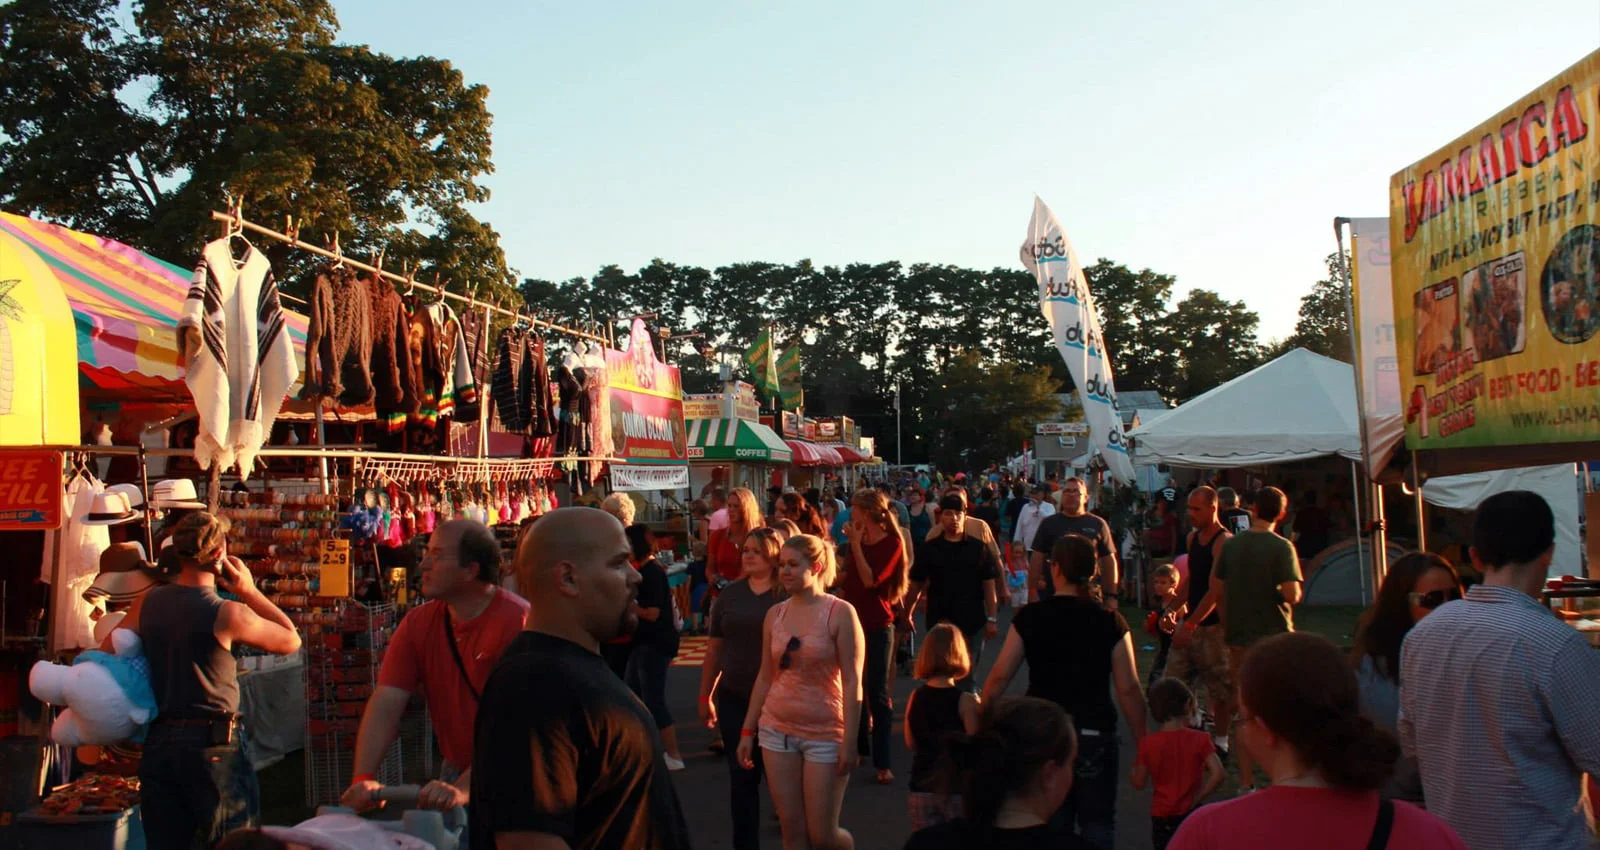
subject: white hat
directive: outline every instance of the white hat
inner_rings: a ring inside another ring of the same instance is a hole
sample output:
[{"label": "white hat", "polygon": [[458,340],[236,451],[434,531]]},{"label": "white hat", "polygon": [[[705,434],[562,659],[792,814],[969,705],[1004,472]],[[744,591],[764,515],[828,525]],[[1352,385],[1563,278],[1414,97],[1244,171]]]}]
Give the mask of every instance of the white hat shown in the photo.
[{"label": "white hat", "polygon": [[115,492],[124,494],[128,500],[130,507],[136,510],[142,509],[146,506],[144,495],[140,488],[136,484],[126,483],[108,486],[105,492]]},{"label": "white hat", "polygon": [[141,517],[142,513],[134,510],[130,505],[128,497],[124,492],[106,491],[95,495],[89,512],[79,520],[83,525],[100,526],[117,525],[133,521]]},{"label": "white hat", "polygon": [[155,483],[151,489],[151,501],[156,508],[206,509],[207,504],[199,500],[194,482],[189,479],[167,479]]}]

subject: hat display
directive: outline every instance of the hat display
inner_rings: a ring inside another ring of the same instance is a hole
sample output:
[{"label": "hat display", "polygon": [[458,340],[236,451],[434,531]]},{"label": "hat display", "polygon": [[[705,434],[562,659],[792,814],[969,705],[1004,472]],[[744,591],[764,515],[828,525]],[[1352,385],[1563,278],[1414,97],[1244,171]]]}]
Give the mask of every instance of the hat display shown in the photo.
[{"label": "hat display", "polygon": [[127,497],[130,507],[135,510],[143,509],[146,505],[144,494],[137,485],[129,483],[111,485],[106,488],[106,492],[122,493]]},{"label": "hat display", "polygon": [[111,545],[101,553],[99,572],[90,586],[82,595],[87,602],[96,603],[103,599],[115,602],[128,602],[133,600],[158,582],[147,561],[143,545],[136,542],[125,542]]},{"label": "hat display", "polygon": [[207,504],[199,500],[194,482],[189,479],[167,479],[155,483],[151,488],[151,500],[155,508],[205,509]]},{"label": "hat display", "polygon": [[94,495],[89,513],[79,520],[83,525],[106,526],[121,524],[139,519],[144,514],[131,508],[128,496],[124,493],[115,491],[107,491]]}]

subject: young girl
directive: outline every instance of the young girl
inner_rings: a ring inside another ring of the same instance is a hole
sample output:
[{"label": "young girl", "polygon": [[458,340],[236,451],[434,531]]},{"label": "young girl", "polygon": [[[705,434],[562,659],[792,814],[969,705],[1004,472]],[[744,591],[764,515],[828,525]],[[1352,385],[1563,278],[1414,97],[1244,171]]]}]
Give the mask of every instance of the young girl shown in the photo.
[{"label": "young girl", "polygon": [[854,850],[853,836],[838,825],[847,778],[859,761],[855,746],[859,728],[864,636],[854,609],[846,602],[826,593],[836,574],[833,546],[817,536],[801,535],[785,542],[780,555],[778,579],[791,598],[774,606],[764,619],[762,664],[741,729],[737,757],[741,767],[753,768],[756,743],[760,746],[771,793],[778,812],[785,849]]},{"label": "young girl", "polygon": [[979,702],[968,690],[955,688],[955,683],[969,672],[970,660],[963,635],[950,623],[940,623],[930,630],[916,659],[915,676],[926,681],[909,698],[905,711],[904,732],[907,746],[914,754],[908,801],[908,812],[912,830],[916,831],[962,816],[962,802],[959,794],[938,794],[938,774],[946,752],[945,739],[949,733],[975,734],[979,723]]},{"label": "young girl", "polygon": [[1171,564],[1162,564],[1153,570],[1151,576],[1151,589],[1156,605],[1148,614],[1144,625],[1146,632],[1158,639],[1158,651],[1151,668],[1147,686],[1152,686],[1164,674],[1170,651],[1173,631],[1187,613],[1187,603],[1180,599],[1178,592],[1181,578],[1177,567]]},{"label": "young girl", "polygon": [[1139,741],[1137,758],[1131,776],[1132,787],[1142,790],[1151,779],[1155,783],[1150,812],[1153,850],[1165,850],[1183,820],[1203,800],[1218,788],[1224,777],[1222,765],[1208,733],[1188,727],[1188,723],[1196,708],[1196,699],[1183,682],[1173,678],[1162,678],[1149,689],[1150,712],[1160,728]]}]

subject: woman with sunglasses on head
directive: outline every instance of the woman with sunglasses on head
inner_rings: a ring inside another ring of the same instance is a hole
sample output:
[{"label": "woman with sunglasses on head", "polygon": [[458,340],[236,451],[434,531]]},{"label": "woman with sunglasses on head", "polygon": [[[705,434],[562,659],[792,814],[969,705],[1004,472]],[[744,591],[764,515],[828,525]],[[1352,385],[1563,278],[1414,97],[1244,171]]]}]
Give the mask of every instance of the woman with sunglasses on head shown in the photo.
[{"label": "woman with sunglasses on head", "polygon": [[762,664],[741,729],[737,755],[741,767],[753,768],[757,745],[762,752],[769,786],[780,820],[785,850],[853,850],[853,836],[839,827],[839,814],[848,777],[859,761],[855,748],[859,728],[864,636],[853,606],[825,591],[833,584],[837,568],[832,545],[818,536],[802,535],[786,541],[780,553],[778,580],[790,598],[770,609],[764,624]]},{"label": "woman with sunglasses on head", "polygon": [[749,710],[752,692],[764,659],[763,629],[768,611],[783,598],[776,574],[783,537],[776,529],[756,528],[746,536],[742,550],[743,577],[729,585],[712,605],[706,654],[703,662],[698,711],[707,728],[718,729],[728,758],[734,850],[755,850],[759,847],[760,785],[764,769],[758,751],[752,751],[752,765],[746,768],[737,757],[739,730]]},{"label": "woman with sunglasses on head", "polygon": [[[1362,713],[1392,734],[1396,734],[1399,709],[1399,674],[1402,643],[1415,624],[1441,605],[1463,597],[1458,573],[1447,559],[1431,553],[1413,552],[1395,561],[1390,567],[1373,605],[1363,617],[1356,634],[1355,655]],[[1401,759],[1386,789],[1389,797],[1422,803],[1422,783],[1414,759]]]},{"label": "woman with sunglasses on head", "polygon": [[1169,845],[1170,850],[1272,850],[1291,846],[1299,850],[1341,850],[1366,847],[1393,850],[1465,850],[1465,845],[1444,821],[1408,802],[1392,800],[1381,794],[1401,750],[1397,740],[1360,713],[1356,676],[1343,653],[1327,639],[1311,634],[1290,632],[1259,641],[1242,659],[1238,680],[1240,718],[1235,728],[1241,745],[1247,747],[1273,783],[1268,787],[1235,799],[1198,808],[1188,816]]}]

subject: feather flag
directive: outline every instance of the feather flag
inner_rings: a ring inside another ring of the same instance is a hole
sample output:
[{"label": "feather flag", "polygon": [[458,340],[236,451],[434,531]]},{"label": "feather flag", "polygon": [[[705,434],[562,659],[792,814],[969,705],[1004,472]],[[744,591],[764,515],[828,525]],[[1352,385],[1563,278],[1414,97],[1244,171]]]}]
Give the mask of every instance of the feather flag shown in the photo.
[{"label": "feather flag", "polygon": [[751,371],[754,382],[759,390],[770,398],[779,395],[779,382],[770,329],[763,329],[746,352],[744,358]]},{"label": "feather flag", "polygon": [[784,351],[778,358],[777,369],[781,400],[783,409],[793,411],[803,408],[804,400],[802,367],[798,342]]}]

